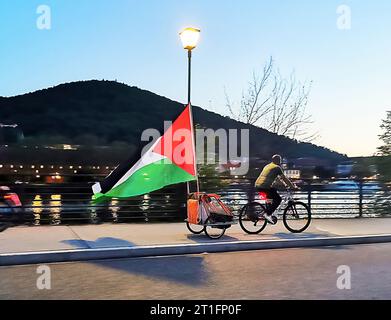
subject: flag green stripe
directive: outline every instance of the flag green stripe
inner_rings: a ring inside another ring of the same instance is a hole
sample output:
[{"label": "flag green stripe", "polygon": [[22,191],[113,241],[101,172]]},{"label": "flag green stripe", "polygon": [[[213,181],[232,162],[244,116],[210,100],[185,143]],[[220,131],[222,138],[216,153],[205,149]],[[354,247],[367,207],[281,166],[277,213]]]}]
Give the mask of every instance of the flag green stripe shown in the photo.
[{"label": "flag green stripe", "polygon": [[196,180],[196,178],[179,167],[166,159],[163,159],[141,168],[135,172],[123,183],[104,194],[99,194],[94,198],[99,198],[99,196],[118,198],[127,198],[145,194],[162,188],[169,185]]}]

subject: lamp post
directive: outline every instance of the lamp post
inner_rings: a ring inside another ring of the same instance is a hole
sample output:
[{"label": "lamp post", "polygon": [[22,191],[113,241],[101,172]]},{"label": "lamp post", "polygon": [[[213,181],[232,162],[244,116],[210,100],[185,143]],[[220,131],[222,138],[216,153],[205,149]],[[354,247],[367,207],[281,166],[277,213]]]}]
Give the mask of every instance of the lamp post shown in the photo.
[{"label": "lamp post", "polygon": [[190,105],[191,101],[191,66],[192,50],[195,49],[198,43],[200,35],[200,30],[195,28],[185,28],[180,34],[180,36],[183,46],[185,50],[188,50],[188,102]]},{"label": "lamp post", "polygon": [[[190,110],[190,114],[191,124],[193,127],[193,121],[191,105],[191,68],[192,50],[195,49],[198,43],[200,35],[200,30],[195,28],[186,28],[180,32],[180,36],[182,43],[184,49],[188,51],[188,103]],[[198,177],[197,170],[195,170],[196,178],[197,191],[199,194],[199,182]],[[190,186],[188,181],[187,185],[187,189],[188,195],[190,192]],[[195,144],[195,139],[193,135],[194,142],[193,147]],[[194,167],[197,168],[196,162]],[[195,155],[195,149],[194,151],[194,157]]]}]

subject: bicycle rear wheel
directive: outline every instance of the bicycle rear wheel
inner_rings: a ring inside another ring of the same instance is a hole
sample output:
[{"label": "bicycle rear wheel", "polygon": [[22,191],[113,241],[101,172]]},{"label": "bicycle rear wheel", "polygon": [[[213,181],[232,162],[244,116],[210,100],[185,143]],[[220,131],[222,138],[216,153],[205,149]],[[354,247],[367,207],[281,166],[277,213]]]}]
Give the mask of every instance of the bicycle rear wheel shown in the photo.
[{"label": "bicycle rear wheel", "polygon": [[265,208],[261,203],[253,202],[246,205],[240,210],[239,217],[239,223],[241,227],[246,233],[251,234],[258,234],[263,231],[267,224],[267,220],[262,217],[267,213]]},{"label": "bicycle rear wheel", "polygon": [[198,225],[190,224],[190,223],[186,221],[186,225],[189,231],[194,234],[198,234],[196,235],[203,233],[205,229],[204,225]]},{"label": "bicycle rear wheel", "polygon": [[305,203],[299,202],[291,202],[284,211],[283,218],[283,222],[285,226],[290,232],[295,233],[300,233],[305,231],[309,226],[311,222],[311,213],[308,207]]}]

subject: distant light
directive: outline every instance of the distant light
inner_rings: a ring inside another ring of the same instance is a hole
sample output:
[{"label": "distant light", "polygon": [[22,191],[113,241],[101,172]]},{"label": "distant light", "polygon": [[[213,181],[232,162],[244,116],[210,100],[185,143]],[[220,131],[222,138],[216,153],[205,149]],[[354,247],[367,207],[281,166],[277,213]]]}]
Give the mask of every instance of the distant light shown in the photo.
[{"label": "distant light", "polygon": [[0,165],[0,168],[3,168],[3,165]]},{"label": "distant light", "polygon": [[200,30],[195,28],[185,28],[180,34],[180,36],[184,49],[189,50],[193,50],[197,46],[200,36]]},{"label": "distant light", "polygon": [[31,169],[35,169],[35,166],[33,165],[32,164]]},{"label": "distant light", "polygon": [[71,145],[65,144],[63,146],[64,151],[65,150],[72,150],[73,149]]},{"label": "distant light", "polygon": [[42,169],[45,167],[42,165],[39,167]]},{"label": "distant light", "polygon": [[10,168],[14,168],[14,166],[12,165],[10,165]]},{"label": "distant light", "polygon": [[18,166],[21,168],[19,169],[23,169],[23,165]]},{"label": "distant light", "polygon": [[73,169],[73,166],[69,166],[69,169]]}]

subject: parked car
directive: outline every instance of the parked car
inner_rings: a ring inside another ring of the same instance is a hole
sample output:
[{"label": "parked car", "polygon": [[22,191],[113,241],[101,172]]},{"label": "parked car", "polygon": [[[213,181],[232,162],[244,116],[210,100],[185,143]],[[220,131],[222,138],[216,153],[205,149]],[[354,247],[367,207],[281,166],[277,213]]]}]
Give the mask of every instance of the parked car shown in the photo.
[{"label": "parked car", "polygon": [[18,195],[14,192],[12,192],[8,186],[0,186],[0,223],[5,224],[11,223],[16,221],[20,219],[23,212],[22,204]]}]

